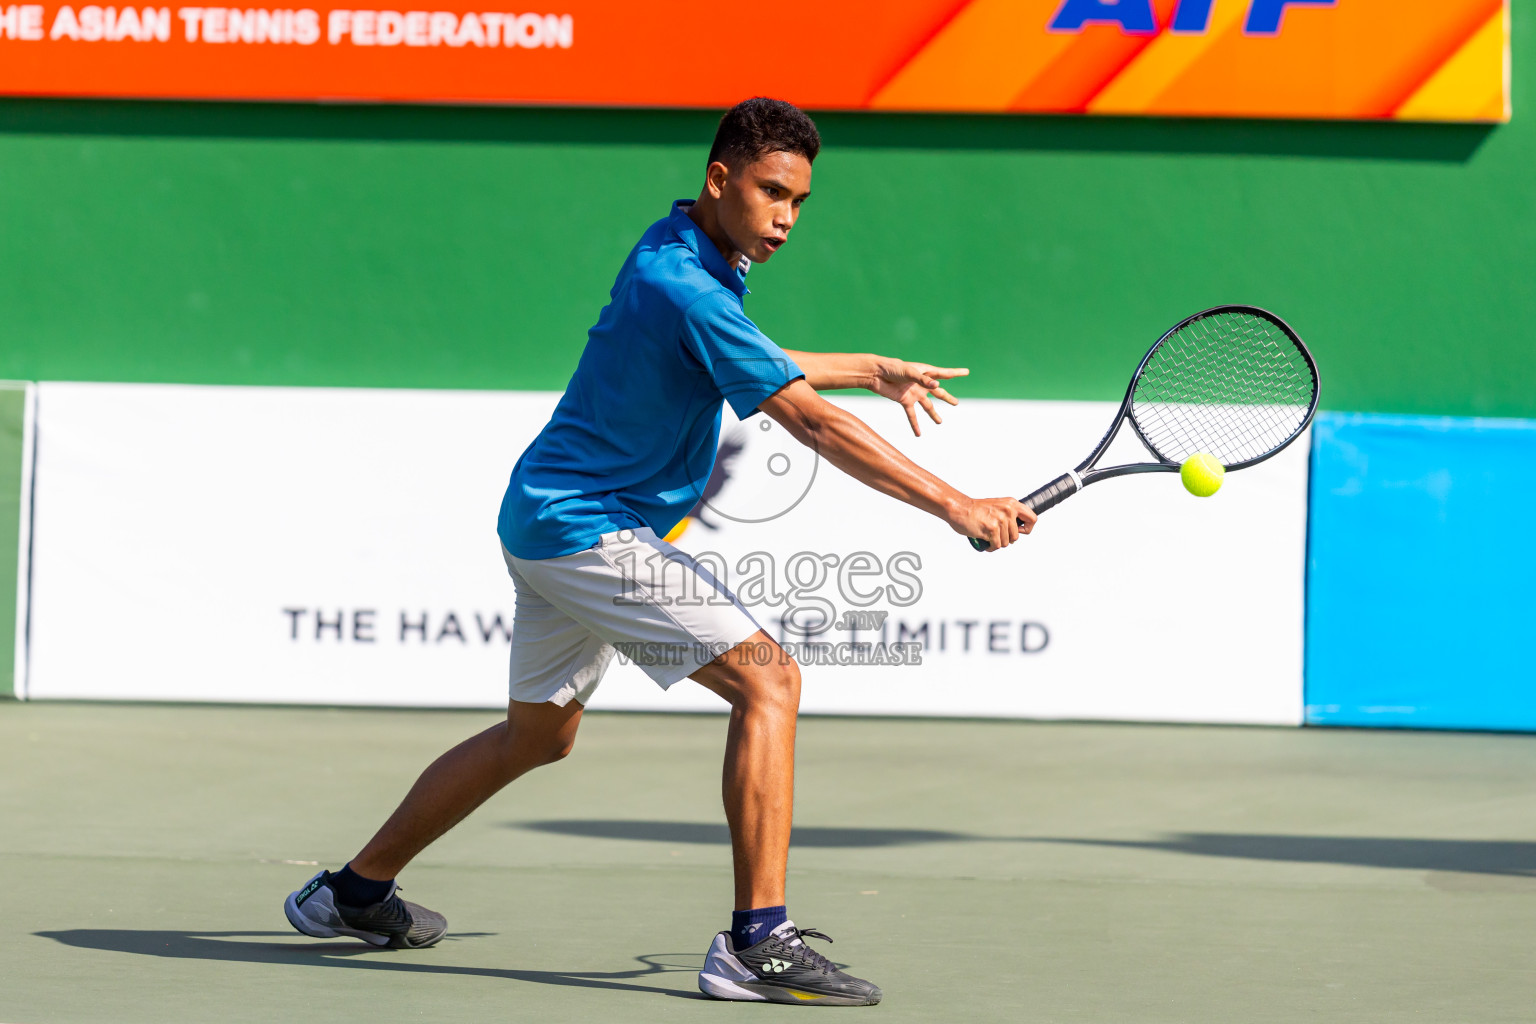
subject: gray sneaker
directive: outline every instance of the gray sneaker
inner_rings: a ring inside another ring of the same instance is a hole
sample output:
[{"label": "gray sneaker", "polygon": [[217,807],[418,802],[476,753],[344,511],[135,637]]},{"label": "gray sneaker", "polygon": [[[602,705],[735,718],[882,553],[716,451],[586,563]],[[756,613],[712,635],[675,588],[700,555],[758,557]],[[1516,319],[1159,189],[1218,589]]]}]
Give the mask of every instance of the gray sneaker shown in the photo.
[{"label": "gray sneaker", "polygon": [[397,948],[423,948],[437,943],[447,931],[447,922],[443,916],[400,898],[398,887],[393,887],[385,899],[368,907],[351,907],[337,902],[330,884],[330,872],[322,871],[285,899],[284,912],[291,925],[301,933],[320,938],[351,936],[378,946]]},{"label": "gray sneaker", "polygon": [[809,1005],[871,1005],[881,1002],[882,991],[870,982],[850,976],[804,942],[806,936],[831,941],[829,937],[813,929],[800,929],[787,920],[761,941],[740,951],[734,950],[730,932],[721,932],[715,937],[697,981],[702,992],[719,1000],[762,1001]]}]

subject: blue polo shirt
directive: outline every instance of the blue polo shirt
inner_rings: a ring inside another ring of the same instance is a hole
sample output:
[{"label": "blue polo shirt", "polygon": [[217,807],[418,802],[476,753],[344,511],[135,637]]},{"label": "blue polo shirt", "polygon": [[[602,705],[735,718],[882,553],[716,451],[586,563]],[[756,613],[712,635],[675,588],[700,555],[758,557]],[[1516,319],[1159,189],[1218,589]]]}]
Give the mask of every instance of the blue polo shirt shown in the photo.
[{"label": "blue polo shirt", "polygon": [[741,418],[804,372],[744,314],[745,270],[732,267],[687,214],[688,201],[679,201],[668,216],[650,227],[627,257],[553,417],[518,460],[500,509],[497,533],[511,554],[524,559],[552,558],[590,548],[604,533],[647,526],[664,536],[699,501],[714,464],[724,401]]}]

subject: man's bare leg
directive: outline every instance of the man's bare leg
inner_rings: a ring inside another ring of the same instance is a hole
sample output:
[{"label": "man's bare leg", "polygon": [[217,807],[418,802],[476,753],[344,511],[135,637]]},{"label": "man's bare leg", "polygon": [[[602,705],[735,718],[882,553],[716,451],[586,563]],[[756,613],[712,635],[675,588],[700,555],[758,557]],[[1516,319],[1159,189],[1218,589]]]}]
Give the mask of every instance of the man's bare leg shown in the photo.
[{"label": "man's bare leg", "polygon": [[[881,989],[866,980],[848,975],[805,942],[806,935],[790,924],[785,905],[785,881],[792,817],[795,738],[801,682],[798,665],[762,631],[691,676],[731,704],[723,786],[726,814],[731,833],[735,879],[735,911],[730,932],[715,936],[698,979],[700,990],[717,999],[829,1005],[868,1005],[881,1001]],[[766,649],[772,654],[762,666],[751,655]]]},{"label": "man's bare leg", "polygon": [[438,758],[423,772],[394,813],[350,864],[353,871],[365,878],[387,880],[396,877],[413,858],[507,784],[533,768],[562,759],[571,751],[584,707],[574,699],[562,708],[551,703],[510,702],[507,720],[464,741]]},{"label": "man's bare leg", "polygon": [[298,932],[320,938],[351,936],[379,946],[420,949],[437,943],[447,931],[447,920],[440,914],[399,898],[392,879],[422,850],[512,780],[533,768],[562,758],[572,749],[583,706],[574,701],[564,706],[511,702],[507,720],[461,743],[437,759],[423,772],[395,812],[352,863],[338,872],[321,871],[284,901],[284,914]]},{"label": "man's bare leg", "polygon": [[[761,630],[690,677],[726,700],[731,706],[723,779],[723,798],[732,840],[736,910],[779,906],[785,903],[785,878],[792,820],[795,740],[801,681],[798,666]],[[762,644],[773,652],[768,665],[759,665],[744,654]]]}]

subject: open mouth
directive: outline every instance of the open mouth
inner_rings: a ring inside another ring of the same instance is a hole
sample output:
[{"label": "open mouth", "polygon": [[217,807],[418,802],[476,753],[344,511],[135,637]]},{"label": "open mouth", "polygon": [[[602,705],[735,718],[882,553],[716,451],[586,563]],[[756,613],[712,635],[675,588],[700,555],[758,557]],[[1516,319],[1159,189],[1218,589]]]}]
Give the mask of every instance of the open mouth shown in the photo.
[{"label": "open mouth", "polygon": [[763,239],[763,243],[770,253],[776,252],[788,239],[768,237]]}]

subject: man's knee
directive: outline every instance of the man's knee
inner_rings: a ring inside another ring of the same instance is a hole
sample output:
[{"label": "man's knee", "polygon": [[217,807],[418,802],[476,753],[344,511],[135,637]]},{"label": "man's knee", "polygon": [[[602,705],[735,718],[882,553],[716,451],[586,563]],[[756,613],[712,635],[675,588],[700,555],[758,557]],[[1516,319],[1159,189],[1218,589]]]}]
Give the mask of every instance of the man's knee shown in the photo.
[{"label": "man's knee", "polygon": [[535,767],[555,763],[569,756],[574,747],[574,736],[547,735],[513,732],[507,750],[507,759],[510,764]]},{"label": "man's knee", "polygon": [[567,758],[574,748],[575,738],[571,737],[554,737],[544,745],[542,751],[541,764],[551,764]]},{"label": "man's knee", "polygon": [[769,665],[757,667],[748,683],[743,689],[747,703],[757,709],[794,713],[798,711],[801,692],[801,677],[798,665],[791,659],[777,659]]},{"label": "man's knee", "polygon": [[504,748],[506,760],[511,764],[539,766],[555,763],[569,756],[575,745],[576,731],[572,726],[555,729],[544,728],[542,723],[534,724],[508,722],[506,726]]},{"label": "man's knee", "polygon": [[736,712],[751,711],[797,712],[802,687],[799,665],[765,634],[759,634],[718,657],[691,677],[727,701]]}]

